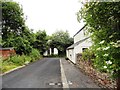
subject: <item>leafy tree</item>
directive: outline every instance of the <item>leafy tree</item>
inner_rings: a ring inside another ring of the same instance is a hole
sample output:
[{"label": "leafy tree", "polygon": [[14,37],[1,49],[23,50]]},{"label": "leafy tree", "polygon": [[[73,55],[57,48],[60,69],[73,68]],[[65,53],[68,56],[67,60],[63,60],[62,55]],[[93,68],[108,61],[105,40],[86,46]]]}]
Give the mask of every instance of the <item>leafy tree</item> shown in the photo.
[{"label": "leafy tree", "polygon": [[20,36],[22,37],[27,40],[28,40],[28,41],[33,48],[33,44],[35,41],[36,40],[35,33],[32,32],[34,31],[29,30],[29,29],[26,25],[26,27],[22,35]]},{"label": "leafy tree", "polygon": [[43,54],[47,49],[47,39],[48,41],[47,36],[45,29],[44,31],[39,30],[35,35],[36,39],[34,43],[33,42],[33,47],[38,49],[42,55],[43,55]]},{"label": "leafy tree", "polygon": [[[18,3],[11,1],[6,2],[2,1],[1,0],[2,5],[1,9],[2,7],[2,46],[5,47],[15,47],[17,53],[20,54],[23,52],[24,54],[28,54],[28,52],[30,52],[32,50],[29,42],[32,41],[31,34],[28,28],[28,26],[27,28],[25,24],[24,15],[22,9]],[[19,40],[21,41],[16,41]]]},{"label": "leafy tree", "polygon": [[8,38],[22,35],[24,30],[25,30],[25,22],[23,16],[22,8],[15,2],[2,2],[2,30],[3,36],[2,34],[3,40],[3,41],[8,39]]},{"label": "leafy tree", "polygon": [[53,34],[52,35],[51,39],[50,46],[52,49],[55,48],[59,49],[58,50],[59,55],[63,55],[61,54],[65,55],[66,49],[66,48],[72,44],[73,42],[73,38],[70,38],[69,33],[67,31],[65,32],[61,30],[62,31],[58,31]]},{"label": "leafy tree", "polygon": [[[92,32],[92,39],[94,43],[92,47],[92,49],[95,54],[96,58],[94,60],[94,65],[101,70],[111,73],[111,75],[116,76],[120,79],[120,8],[120,2],[87,2],[89,3],[85,3],[83,8],[78,12],[78,20],[80,20],[80,18],[83,18],[85,22],[86,22],[89,29],[88,30],[91,34]],[[119,82],[120,85],[120,80]]]},{"label": "leafy tree", "polygon": [[16,37],[16,38],[10,41],[9,44],[12,43],[10,44],[14,44],[10,46],[14,46],[15,49],[18,54],[22,55],[24,53],[25,54],[29,54],[31,52],[32,48],[32,46],[30,46],[30,42],[27,40],[21,37]]}]

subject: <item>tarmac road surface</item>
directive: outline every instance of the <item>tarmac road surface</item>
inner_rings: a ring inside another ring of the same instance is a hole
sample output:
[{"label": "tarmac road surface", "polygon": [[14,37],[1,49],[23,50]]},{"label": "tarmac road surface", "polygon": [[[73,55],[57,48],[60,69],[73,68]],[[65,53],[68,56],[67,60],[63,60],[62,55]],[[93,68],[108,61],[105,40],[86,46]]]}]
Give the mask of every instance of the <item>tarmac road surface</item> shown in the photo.
[{"label": "tarmac road surface", "polygon": [[[64,89],[66,85],[70,90],[73,88],[77,88],[79,90],[81,88],[90,88],[87,90],[93,90],[93,88],[97,90],[101,88],[92,81],[88,76],[84,75],[81,71],[68,61],[67,61],[63,58],[44,58],[41,60],[39,60],[26,66],[26,67],[19,69],[7,74],[2,76],[2,88],[58,88],[62,90],[63,87]],[[77,89],[72,89],[75,90]]]}]

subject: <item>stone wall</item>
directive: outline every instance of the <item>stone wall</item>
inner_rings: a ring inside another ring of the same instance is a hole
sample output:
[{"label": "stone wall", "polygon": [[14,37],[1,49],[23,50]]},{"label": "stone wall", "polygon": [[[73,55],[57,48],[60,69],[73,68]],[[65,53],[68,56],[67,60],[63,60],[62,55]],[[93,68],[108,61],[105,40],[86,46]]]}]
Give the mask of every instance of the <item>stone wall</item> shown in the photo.
[{"label": "stone wall", "polygon": [[97,70],[94,68],[93,69],[92,62],[90,60],[88,61],[82,59],[82,54],[77,54],[77,64],[76,64],[81,70],[83,72],[92,78],[95,82],[96,83],[100,86],[104,88],[112,88],[110,89],[116,88],[116,80],[111,79],[110,75],[106,73],[102,73]]}]

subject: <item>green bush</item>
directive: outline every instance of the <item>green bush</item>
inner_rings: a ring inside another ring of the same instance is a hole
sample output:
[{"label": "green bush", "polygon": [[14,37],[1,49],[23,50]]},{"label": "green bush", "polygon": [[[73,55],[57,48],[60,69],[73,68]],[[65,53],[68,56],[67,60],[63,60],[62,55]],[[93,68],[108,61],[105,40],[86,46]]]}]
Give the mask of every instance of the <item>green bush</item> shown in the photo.
[{"label": "green bush", "polygon": [[93,49],[86,49],[82,54],[82,59],[85,60],[93,60],[95,58],[94,53],[92,50]]},{"label": "green bush", "polygon": [[98,43],[95,44],[97,45],[94,45],[92,49],[93,49],[95,53],[95,57],[96,57],[94,61],[94,66],[100,70],[100,71],[109,73],[114,77],[118,76],[117,75],[116,71],[117,73],[120,69],[120,48],[117,40],[117,42],[111,42],[109,43],[105,41],[107,40],[104,40]]},{"label": "green bush", "polygon": [[25,60],[24,64],[27,64],[31,62],[32,60],[33,59],[29,56],[25,56],[24,59]]},{"label": "green bush", "polygon": [[14,55],[16,56],[12,56],[8,61],[13,63],[17,65],[23,65],[27,63],[31,62],[32,58],[29,56],[23,55],[19,56],[21,55]]},{"label": "green bush", "polygon": [[25,56],[23,55],[19,56],[21,55],[16,55],[12,57],[11,56],[10,61],[17,65],[23,65],[25,61]]},{"label": "green bush", "polygon": [[41,56],[38,50],[36,49],[32,49],[32,51],[29,55],[32,59],[32,61],[31,62],[36,60],[40,58]]},{"label": "green bush", "polygon": [[15,64],[18,65],[23,65],[27,63],[32,62],[40,58],[41,57],[38,50],[36,49],[32,49],[32,53],[31,51],[30,55],[27,55],[29,56],[22,54],[24,55],[18,55],[12,56],[7,60],[6,61],[6,62],[10,62]]}]

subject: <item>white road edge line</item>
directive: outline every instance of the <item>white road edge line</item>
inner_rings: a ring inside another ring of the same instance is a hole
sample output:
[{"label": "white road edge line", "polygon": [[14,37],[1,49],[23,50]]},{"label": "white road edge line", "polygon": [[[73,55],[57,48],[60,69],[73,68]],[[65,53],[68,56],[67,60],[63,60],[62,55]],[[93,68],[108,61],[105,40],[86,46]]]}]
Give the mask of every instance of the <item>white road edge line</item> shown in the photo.
[{"label": "white road edge line", "polygon": [[63,86],[63,90],[65,89],[66,90],[66,89],[69,90],[69,86],[65,75],[64,69],[60,58],[60,62],[61,72],[61,77]]}]

